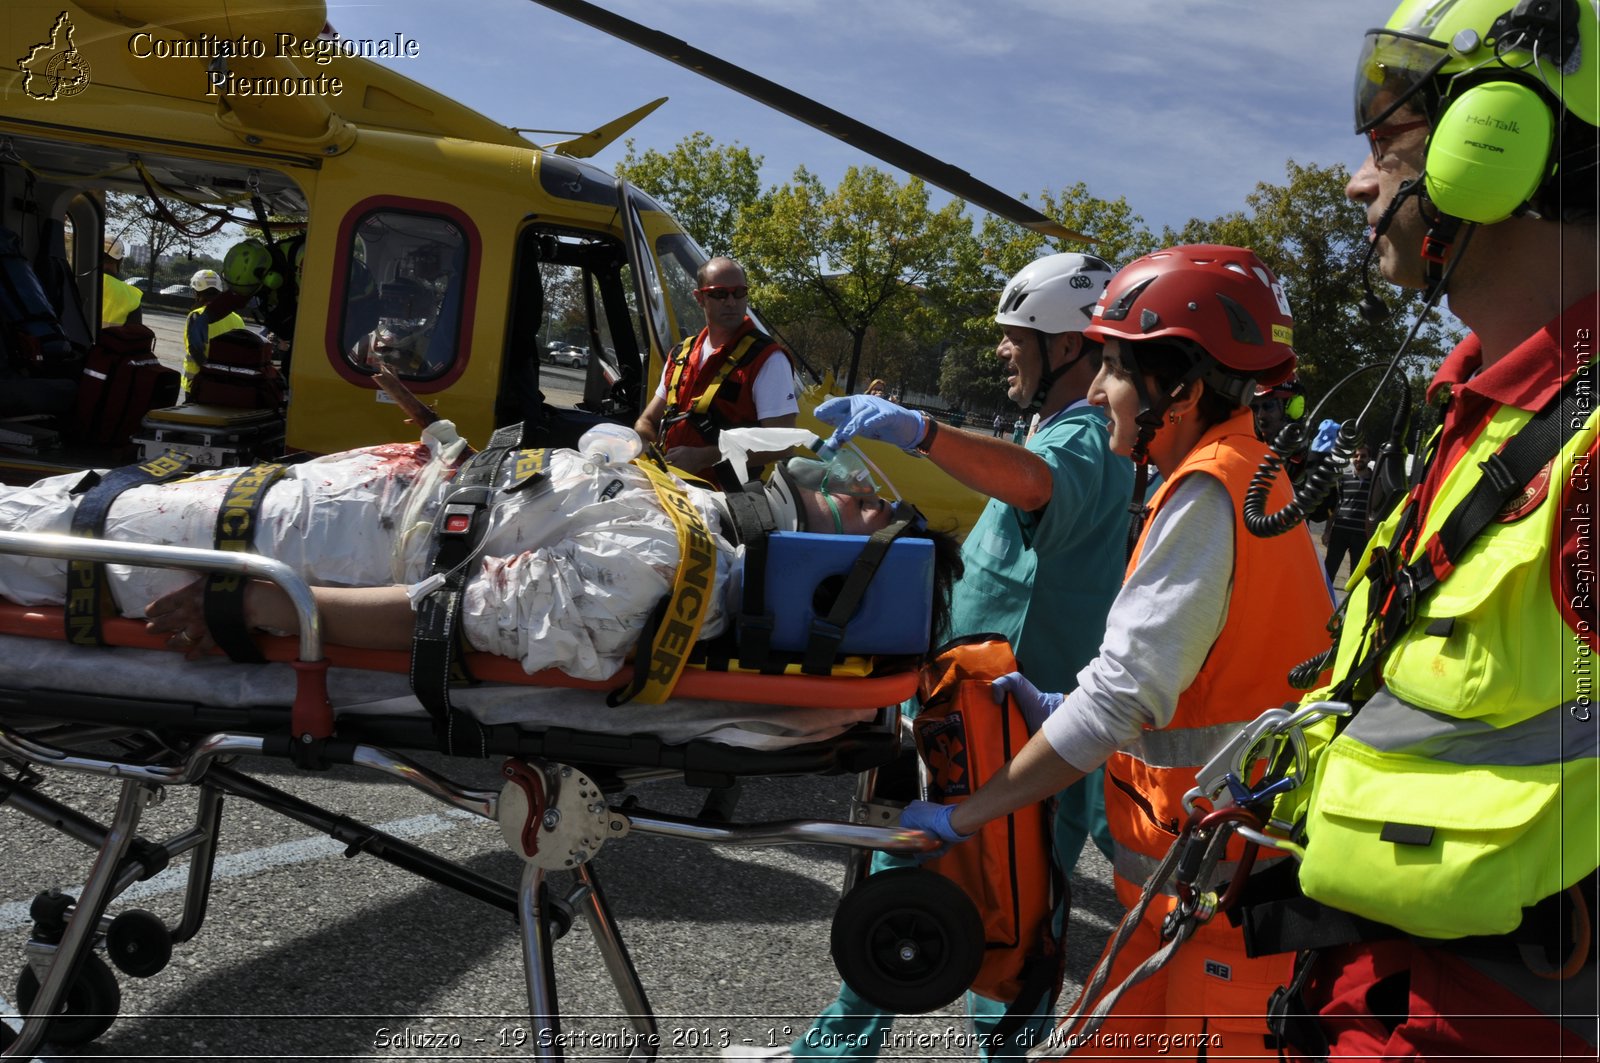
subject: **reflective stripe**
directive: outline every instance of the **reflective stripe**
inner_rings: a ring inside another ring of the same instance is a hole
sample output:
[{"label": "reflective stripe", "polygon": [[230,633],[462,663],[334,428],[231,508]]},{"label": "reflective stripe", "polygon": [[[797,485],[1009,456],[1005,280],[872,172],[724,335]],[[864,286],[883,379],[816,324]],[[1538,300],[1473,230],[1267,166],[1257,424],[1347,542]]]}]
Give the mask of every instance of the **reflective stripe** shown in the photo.
[{"label": "reflective stripe", "polygon": [[[1120,845],[1114,844],[1112,862],[1114,873],[1124,879],[1142,888],[1150,877],[1159,867],[1163,858],[1151,857]],[[1213,888],[1217,885],[1231,880],[1237,871],[1238,861],[1221,860],[1215,866],[1210,881],[1202,888]],[[1176,896],[1175,878],[1169,878],[1159,892],[1167,896]],[[1255,870],[1267,865],[1258,857]]]},{"label": "reflective stripe", "polygon": [[1245,725],[1240,722],[1235,721],[1194,728],[1170,728],[1144,731],[1134,743],[1123,750],[1148,766],[1156,768],[1196,768],[1204,764]]},{"label": "reflective stripe", "polygon": [[1517,724],[1497,728],[1481,719],[1464,719],[1426,710],[1402,701],[1385,688],[1362,706],[1344,734],[1382,752],[1406,754],[1453,764],[1516,767],[1556,764],[1600,755],[1599,737],[1591,712],[1575,713],[1585,702],[1565,702]]}]

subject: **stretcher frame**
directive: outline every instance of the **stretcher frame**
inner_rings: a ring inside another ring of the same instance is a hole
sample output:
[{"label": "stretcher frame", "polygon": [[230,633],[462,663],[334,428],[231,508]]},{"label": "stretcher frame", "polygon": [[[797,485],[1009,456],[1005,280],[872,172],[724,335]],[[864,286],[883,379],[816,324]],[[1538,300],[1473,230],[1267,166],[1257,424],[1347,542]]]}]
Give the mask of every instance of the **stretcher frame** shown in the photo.
[{"label": "stretcher frame", "polygon": [[[222,573],[275,582],[288,596],[300,621],[298,639],[268,640],[267,657],[291,660],[298,680],[293,706],[233,709],[38,687],[0,690],[0,807],[10,807],[97,851],[81,894],[39,917],[24,953],[38,989],[17,1035],[0,1025],[0,1057],[29,1057],[44,1041],[71,986],[111,928],[108,905],[128,888],[188,853],[190,862],[178,925],[165,928],[169,944],[183,944],[198,935],[206,914],[224,796],[238,797],[344,842],[349,856],[361,852],[512,914],[517,920],[532,1028],[531,1059],[562,1059],[552,945],[581,910],[637,1039],[629,1058],[652,1059],[660,1040],[654,1013],[590,860],[604,843],[634,833],[733,846],[822,844],[848,847],[845,893],[865,875],[870,850],[914,855],[939,846],[928,834],[898,829],[896,809],[871,802],[877,771],[899,753],[899,703],[914,690],[915,674],[867,679],[738,675],[734,684],[747,699],[793,705],[796,691],[881,702],[877,720],[815,745],[768,751],[739,750],[715,743],[622,742],[559,727],[532,732],[505,723],[484,726],[484,754],[505,758],[501,791],[463,786],[393,750],[439,752],[429,717],[334,717],[325,686],[330,660],[353,655],[323,644],[321,620],[309,587],[281,561],[235,552],[121,543],[69,536],[0,532],[0,553]],[[269,786],[230,764],[243,754],[280,758],[308,771],[344,763],[400,779],[436,800],[500,824],[509,845],[524,861],[516,886],[489,878],[416,845]],[[716,789],[699,815],[685,818],[612,802],[631,783],[678,777],[687,785],[732,788],[745,775],[855,774],[849,821],[806,819],[746,824],[728,823]],[[120,779],[119,796],[109,823],[102,824],[36,789],[51,770]],[[199,793],[193,826],[158,842],[137,835],[142,810],[168,786],[193,786]],[[0,606],[0,633],[62,638],[62,610]],[[107,642],[152,648],[165,644],[137,621],[106,623]],[[623,677],[596,684],[548,672],[526,678],[512,661],[491,677],[609,689]],[[550,870],[571,870],[577,882],[566,897],[552,898],[545,878]],[[112,757],[84,749],[112,738],[124,740],[124,752]],[[717,689],[716,679],[687,673],[689,689]]]}]

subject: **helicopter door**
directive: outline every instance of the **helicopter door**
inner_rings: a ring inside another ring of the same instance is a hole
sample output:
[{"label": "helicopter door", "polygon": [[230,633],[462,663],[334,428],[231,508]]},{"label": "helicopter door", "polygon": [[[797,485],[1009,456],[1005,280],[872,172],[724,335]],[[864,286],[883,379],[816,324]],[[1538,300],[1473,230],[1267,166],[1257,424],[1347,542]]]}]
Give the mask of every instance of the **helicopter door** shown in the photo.
[{"label": "helicopter door", "polygon": [[514,281],[513,314],[496,411],[496,423],[524,423],[529,445],[572,446],[585,429],[603,420],[631,425],[642,409],[646,341],[640,329],[634,274],[622,242],[607,234],[564,227],[530,224],[519,233]]}]

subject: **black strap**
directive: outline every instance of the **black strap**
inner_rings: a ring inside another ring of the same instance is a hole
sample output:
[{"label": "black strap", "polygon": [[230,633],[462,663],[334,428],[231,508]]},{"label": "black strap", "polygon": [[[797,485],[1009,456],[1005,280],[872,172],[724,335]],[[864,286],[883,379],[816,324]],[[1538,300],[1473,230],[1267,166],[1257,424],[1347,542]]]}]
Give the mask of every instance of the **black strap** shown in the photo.
[{"label": "black strap", "polygon": [[1311,1013],[1304,999],[1305,986],[1316,966],[1319,953],[1313,949],[1297,955],[1293,976],[1289,984],[1274,989],[1267,1003],[1267,1027],[1277,1041],[1280,1059],[1286,1059],[1285,1046],[1293,1046],[1309,1063],[1321,1063],[1327,1059],[1330,1048],[1327,1038],[1315,1015]]},{"label": "black strap", "polygon": [[[285,472],[286,466],[275,463],[260,463],[239,474],[230,484],[219,509],[214,537],[214,549],[254,553],[254,538],[259,525],[257,517],[268,490]],[[244,590],[249,580],[241,574],[216,572],[207,578],[203,596],[203,609],[207,627],[214,640],[235,663],[264,663],[266,659],[252,638],[244,614]]]},{"label": "black strap", "polygon": [[[1017,996],[993,1027],[989,1036],[992,1043],[1004,1045],[1021,1029],[1026,1021],[1035,1015],[1051,1012],[1054,1001],[1054,991],[1059,987],[1062,955],[1056,952],[1034,952],[1027,957],[1019,974],[1021,983]],[[1017,1050],[1025,1050],[1030,1045],[1016,1045]]]},{"label": "black strap", "polygon": [[452,707],[448,688],[453,680],[475,682],[464,662],[459,616],[469,563],[482,543],[494,494],[494,483],[501,467],[521,443],[522,425],[498,428],[484,450],[472,456],[457,473],[436,517],[429,577],[437,579],[437,585],[417,601],[409,677],[413,693],[434,719],[435,732],[445,753],[457,753],[455,737],[458,722],[478,734],[479,755],[486,755],[484,732],[476,720]]},{"label": "black strap", "polygon": [[[1483,475],[1440,525],[1436,541],[1452,565],[1461,558],[1478,535],[1494,521],[1509,500],[1515,498],[1587,422],[1594,389],[1595,363],[1587,363],[1569,377],[1558,392],[1496,453],[1478,465]],[[1425,547],[1414,563],[1401,565],[1401,552],[1413,524],[1421,522],[1415,499],[1411,500],[1387,549],[1375,551],[1366,573],[1373,584],[1370,594],[1369,624],[1374,617],[1380,622],[1368,652],[1340,684],[1338,697],[1348,701],[1356,683],[1376,666],[1384,651],[1395,643],[1414,621],[1419,606],[1441,583]]]},{"label": "black strap", "polygon": [[858,555],[826,618],[814,617],[802,668],[805,674],[828,675],[839,651],[848,623],[857,610],[895,539],[910,527],[910,521],[902,520],[890,524],[872,534]]},{"label": "black strap", "polygon": [[[101,535],[110,508],[117,497],[130,488],[167,481],[185,473],[191,461],[187,455],[171,451],[151,461],[110,470],[102,476],[91,472],[71,492],[81,495],[70,522],[70,535],[96,538]],[[66,639],[75,645],[104,646],[102,621],[111,600],[104,564],[92,561],[68,560],[64,616]]]},{"label": "black strap", "polygon": [[745,667],[754,668],[768,674],[778,674],[784,670],[785,662],[771,652],[771,638],[775,624],[775,617],[766,600],[766,574],[768,551],[768,535],[776,529],[776,522],[761,484],[757,482],[745,486],[742,491],[725,495],[735,534],[745,548],[741,594],[741,609],[738,621],[739,659]]}]

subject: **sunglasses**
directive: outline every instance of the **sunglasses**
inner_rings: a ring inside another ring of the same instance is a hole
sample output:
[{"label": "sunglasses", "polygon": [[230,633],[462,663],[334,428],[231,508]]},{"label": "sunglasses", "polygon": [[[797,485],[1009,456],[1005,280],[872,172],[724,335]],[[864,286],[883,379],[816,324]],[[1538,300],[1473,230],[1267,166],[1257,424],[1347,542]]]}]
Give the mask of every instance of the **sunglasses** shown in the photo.
[{"label": "sunglasses", "polygon": [[1392,163],[1388,149],[1393,140],[1402,134],[1429,126],[1429,121],[1420,119],[1375,126],[1365,132],[1374,166],[1381,169]]},{"label": "sunglasses", "polygon": [[722,301],[731,297],[736,300],[744,300],[748,294],[748,287],[742,285],[731,288],[727,287],[711,286],[695,289],[701,294],[713,300]]}]

